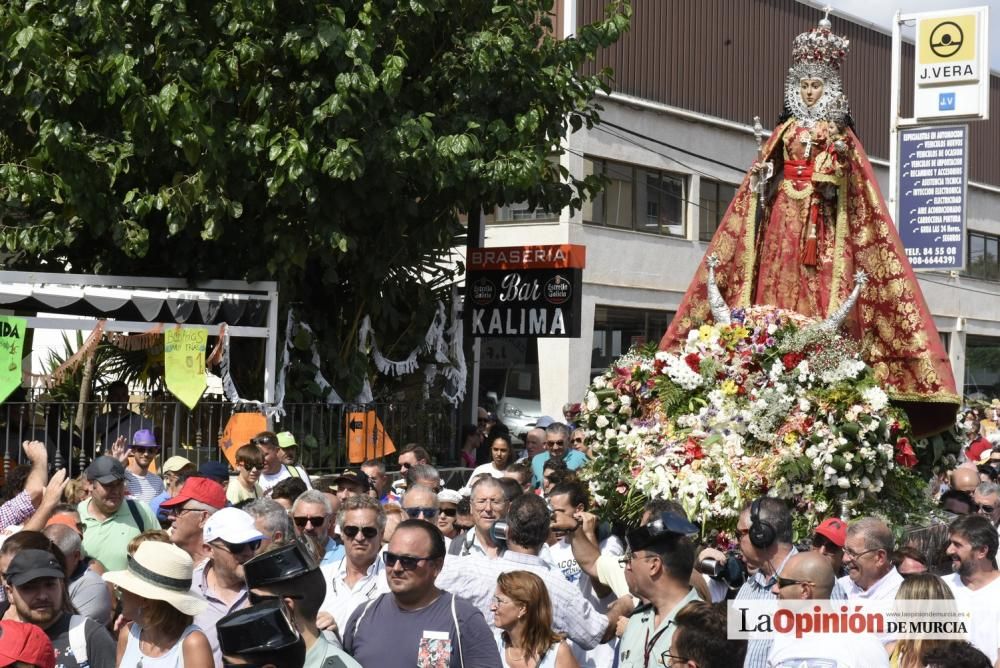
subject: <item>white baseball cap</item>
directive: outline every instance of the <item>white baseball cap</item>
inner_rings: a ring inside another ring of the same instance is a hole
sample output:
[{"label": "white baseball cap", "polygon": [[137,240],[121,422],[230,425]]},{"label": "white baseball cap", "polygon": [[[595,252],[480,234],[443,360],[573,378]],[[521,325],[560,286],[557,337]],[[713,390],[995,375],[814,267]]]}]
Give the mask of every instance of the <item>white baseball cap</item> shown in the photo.
[{"label": "white baseball cap", "polygon": [[219,539],[231,544],[244,544],[257,540],[261,540],[265,537],[255,527],[254,519],[247,513],[237,508],[227,507],[216,512],[207,520],[203,530],[203,540],[206,544]]}]

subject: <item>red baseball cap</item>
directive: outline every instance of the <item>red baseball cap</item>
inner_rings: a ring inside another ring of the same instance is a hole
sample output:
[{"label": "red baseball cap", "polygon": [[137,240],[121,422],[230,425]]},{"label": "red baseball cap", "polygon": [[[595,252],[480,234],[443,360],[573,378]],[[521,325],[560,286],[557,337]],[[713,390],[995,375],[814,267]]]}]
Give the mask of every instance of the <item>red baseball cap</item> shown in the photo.
[{"label": "red baseball cap", "polygon": [[838,548],[843,548],[846,540],[847,526],[846,522],[838,518],[827,518],[815,529],[815,533],[825,537],[835,544]]},{"label": "red baseball cap", "polygon": [[20,661],[41,668],[55,668],[55,654],[52,643],[42,629],[32,624],[18,622],[10,620],[2,620],[0,624],[0,664],[7,665]]},{"label": "red baseball cap", "polygon": [[211,479],[199,477],[190,477],[185,482],[176,496],[160,503],[162,508],[169,508],[180,505],[190,500],[196,501],[218,509],[226,507],[227,503],[225,488],[219,483]]}]

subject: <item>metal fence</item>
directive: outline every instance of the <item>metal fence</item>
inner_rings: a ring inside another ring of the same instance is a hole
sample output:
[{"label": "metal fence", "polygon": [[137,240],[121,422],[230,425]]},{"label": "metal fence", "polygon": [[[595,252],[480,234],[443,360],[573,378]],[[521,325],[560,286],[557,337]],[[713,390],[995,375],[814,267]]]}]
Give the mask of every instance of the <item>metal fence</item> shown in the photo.
[{"label": "metal fence", "polygon": [[[178,402],[152,398],[127,404],[89,403],[64,403],[41,400],[0,404],[0,456],[5,460],[3,471],[24,460],[20,443],[37,439],[48,445],[50,468],[67,468],[70,477],[78,475],[95,455],[108,452],[117,436],[124,435],[128,440],[138,429],[151,429],[161,447],[161,462],[171,455],[181,455],[196,463],[223,460],[219,441],[233,413],[253,409],[206,397],[192,411]],[[357,431],[360,416],[369,418],[373,411],[398,452],[407,443],[416,443],[436,454],[439,461],[451,461],[456,435],[457,410],[444,401],[378,403],[366,405],[284,404],[285,414],[268,426],[274,431],[292,431],[299,445],[298,461],[312,473],[331,472],[347,465],[349,440],[352,428]],[[369,428],[373,421],[367,419],[360,429]]]}]

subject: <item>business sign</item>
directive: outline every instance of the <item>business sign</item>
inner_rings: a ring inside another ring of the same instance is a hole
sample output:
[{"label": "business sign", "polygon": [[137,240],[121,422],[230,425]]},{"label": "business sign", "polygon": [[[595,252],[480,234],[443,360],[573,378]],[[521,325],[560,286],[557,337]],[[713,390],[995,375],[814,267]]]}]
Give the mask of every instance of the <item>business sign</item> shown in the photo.
[{"label": "business sign", "polygon": [[906,19],[916,19],[914,115],[920,121],[947,120],[962,118],[982,120],[988,118],[989,86],[990,73],[988,59],[988,7],[977,7],[943,12],[932,12],[908,15]]},{"label": "business sign", "polygon": [[585,247],[580,245],[547,245],[540,246],[506,247],[473,249],[467,259],[465,307],[465,331],[468,336],[513,337],[544,337],[567,338],[580,336],[582,270],[585,265]]},{"label": "business sign", "polygon": [[897,225],[908,258],[914,270],[963,270],[965,263],[965,232],[968,141],[968,125],[952,126],[931,126],[900,130],[900,148],[901,170],[899,179]]},{"label": "business sign", "polygon": [[13,391],[22,384],[22,361],[24,337],[26,333],[27,325],[26,319],[14,316],[0,316],[0,401],[5,400]]},{"label": "business sign", "polygon": [[178,327],[167,329],[164,333],[165,379],[167,389],[192,411],[207,388],[206,365],[207,330],[200,328],[184,328]]}]

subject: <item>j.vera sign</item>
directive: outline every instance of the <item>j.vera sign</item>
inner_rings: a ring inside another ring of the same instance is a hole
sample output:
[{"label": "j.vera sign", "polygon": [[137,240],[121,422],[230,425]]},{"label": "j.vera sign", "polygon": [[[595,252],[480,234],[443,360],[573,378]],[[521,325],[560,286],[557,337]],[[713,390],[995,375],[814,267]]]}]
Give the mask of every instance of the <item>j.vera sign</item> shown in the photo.
[{"label": "j.vera sign", "polygon": [[465,324],[466,335],[498,337],[578,337],[580,333],[580,315],[582,271],[585,265],[585,247],[578,245],[546,245],[473,249],[468,257],[466,281]]}]

